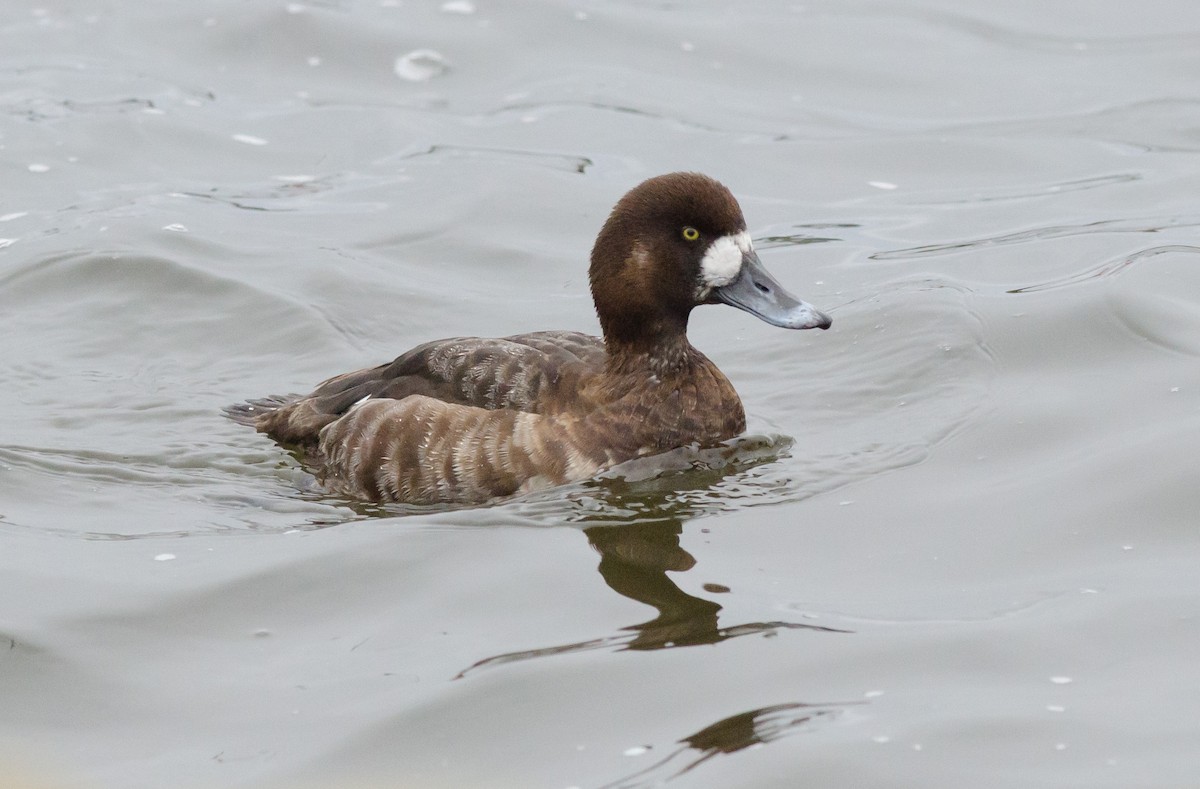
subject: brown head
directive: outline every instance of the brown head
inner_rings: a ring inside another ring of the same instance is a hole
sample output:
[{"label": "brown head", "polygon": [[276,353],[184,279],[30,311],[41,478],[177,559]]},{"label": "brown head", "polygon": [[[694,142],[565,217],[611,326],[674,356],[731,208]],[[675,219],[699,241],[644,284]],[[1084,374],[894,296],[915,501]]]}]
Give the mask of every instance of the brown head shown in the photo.
[{"label": "brown head", "polygon": [[632,189],[617,203],[594,244],[589,275],[593,297],[606,342],[651,351],[657,345],[685,336],[690,311],[700,304],[725,303],[742,309],[771,324],[789,328],[829,328],[830,318],[791,295],[764,270],[753,248],[739,204],[727,188],[713,179],[699,173],[674,173],[651,178]]}]

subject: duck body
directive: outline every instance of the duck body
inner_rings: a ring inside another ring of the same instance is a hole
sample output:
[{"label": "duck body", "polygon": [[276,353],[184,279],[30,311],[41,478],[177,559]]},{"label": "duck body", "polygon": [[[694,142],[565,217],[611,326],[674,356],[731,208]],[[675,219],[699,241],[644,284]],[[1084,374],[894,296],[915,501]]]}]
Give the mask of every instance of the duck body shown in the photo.
[{"label": "duck body", "polygon": [[753,251],[738,204],[718,182],[696,173],[677,173],[648,180],[627,194],[615,207],[593,247],[590,281],[604,338],[568,331],[536,332],[495,339],[462,337],[425,343],[386,364],[330,378],[306,396],[270,397],[225,409],[229,416],[299,450],[329,490],[369,501],[422,504],[473,503],[585,479],[625,461],[689,445],[712,446],[745,431],[745,411],[730,381],[685,337],[689,313],[698,304],[727,302],[774,324],[792,328],[828,328],[829,318],[789,294],[765,272]]}]

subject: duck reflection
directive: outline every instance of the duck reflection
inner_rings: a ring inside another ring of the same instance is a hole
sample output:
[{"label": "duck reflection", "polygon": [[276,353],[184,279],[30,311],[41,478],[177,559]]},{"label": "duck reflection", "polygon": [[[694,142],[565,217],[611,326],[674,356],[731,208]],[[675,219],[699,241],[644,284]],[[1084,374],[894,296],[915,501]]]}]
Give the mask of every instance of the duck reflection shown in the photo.
[{"label": "duck reflection", "polygon": [[619,594],[655,608],[659,615],[646,622],[626,627],[634,636],[625,646],[630,649],[655,649],[671,646],[686,646],[721,641],[717,620],[721,607],[718,603],[693,596],[680,589],[665,573],[689,571],[695,564],[695,558],[680,546],[681,522],[665,522],[625,526],[599,526],[583,530],[589,542],[601,555],[598,569],[606,584]]},{"label": "duck reflection", "polygon": [[814,705],[799,703],[785,703],[752,710],[727,717],[679,740],[680,747],[650,766],[601,787],[599,789],[633,789],[644,786],[658,786],[695,768],[716,755],[733,753],[754,746],[762,745],[797,731],[803,726],[840,713],[845,704]]},{"label": "duck reflection", "polygon": [[[696,461],[687,470],[633,481],[626,477],[612,477],[595,480],[576,500],[579,506],[573,517],[600,558],[598,570],[605,583],[616,593],[655,608],[658,615],[647,621],[622,627],[618,633],[585,641],[500,654],[482,659],[458,674],[456,679],[487,667],[539,657],[600,649],[649,650],[711,644],[751,634],[771,635],[784,629],[844,634],[848,631],[806,623],[776,620],[748,622],[722,627],[718,621],[721,604],[684,592],[666,573],[691,571],[697,560],[679,544],[685,521],[722,505],[723,497],[715,488],[725,479],[777,456],[764,457],[762,451],[747,454],[743,445],[732,459],[724,455],[701,463]],[[709,585],[705,589],[715,592],[729,591],[724,587]],[[761,438],[752,446],[761,451]]]}]

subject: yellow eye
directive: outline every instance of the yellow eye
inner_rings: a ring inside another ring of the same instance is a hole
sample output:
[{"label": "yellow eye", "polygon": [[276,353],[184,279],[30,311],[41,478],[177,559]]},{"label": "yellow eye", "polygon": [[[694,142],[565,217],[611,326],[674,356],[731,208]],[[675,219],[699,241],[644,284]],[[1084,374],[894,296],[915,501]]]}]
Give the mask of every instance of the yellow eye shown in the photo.
[{"label": "yellow eye", "polygon": [[685,226],[682,230],[682,237],[688,241],[694,241],[698,239],[700,235],[699,231],[695,228],[690,226]]}]

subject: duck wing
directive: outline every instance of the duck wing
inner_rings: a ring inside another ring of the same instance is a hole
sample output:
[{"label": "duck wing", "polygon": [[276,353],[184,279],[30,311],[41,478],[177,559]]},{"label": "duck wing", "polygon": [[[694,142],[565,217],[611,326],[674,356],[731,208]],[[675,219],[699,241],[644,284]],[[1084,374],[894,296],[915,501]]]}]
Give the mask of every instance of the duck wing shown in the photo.
[{"label": "duck wing", "polygon": [[346,414],[355,404],[375,399],[400,401],[417,395],[445,403],[489,410],[508,410],[536,413],[546,404],[542,397],[548,390],[577,385],[583,377],[603,369],[605,353],[602,339],[577,332],[557,331],[529,333],[502,338],[460,337],[429,342],[409,350],[391,362],[329,378],[308,395],[273,396],[226,408],[226,414],[236,421],[251,425],[283,444],[315,445],[323,428]]}]

